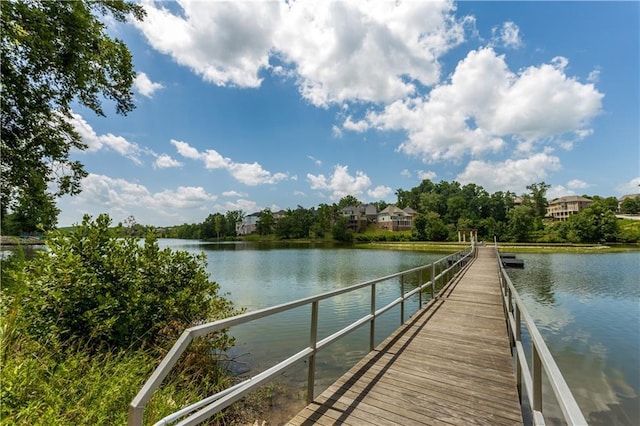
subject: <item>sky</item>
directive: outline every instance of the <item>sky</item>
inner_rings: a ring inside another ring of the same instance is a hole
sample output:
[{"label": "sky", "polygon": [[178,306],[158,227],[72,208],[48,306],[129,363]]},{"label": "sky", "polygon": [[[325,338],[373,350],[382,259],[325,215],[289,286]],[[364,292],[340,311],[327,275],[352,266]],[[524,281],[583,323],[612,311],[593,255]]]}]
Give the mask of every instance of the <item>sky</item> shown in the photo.
[{"label": "sky", "polygon": [[75,104],[72,122],[89,149],[72,153],[72,159],[81,161],[89,174],[82,182],[82,194],[59,199],[59,227],[80,223],[84,214],[109,213],[116,224],[133,215],[137,223],[156,226],[201,223],[209,214],[241,209],[247,215],[270,207],[273,211],[335,203],[348,194],[363,202],[395,202],[397,189],[409,190],[425,179],[478,184],[490,193],[504,191],[525,194],[527,185],[544,181],[551,185],[547,197],[588,194],[608,197],[640,192],[640,2],[571,2],[293,1],[256,1],[142,2],[148,14],[143,22],[119,23],[106,18],[108,33],[124,41],[132,52],[136,78],[133,89],[136,109],[126,116],[116,115],[114,106],[105,100],[105,118]]}]

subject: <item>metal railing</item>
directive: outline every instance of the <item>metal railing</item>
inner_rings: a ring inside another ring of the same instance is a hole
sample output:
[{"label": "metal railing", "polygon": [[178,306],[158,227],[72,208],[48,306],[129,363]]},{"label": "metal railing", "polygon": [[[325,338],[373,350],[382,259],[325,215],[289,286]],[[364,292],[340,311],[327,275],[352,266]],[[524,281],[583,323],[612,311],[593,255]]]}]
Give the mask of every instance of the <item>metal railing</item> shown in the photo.
[{"label": "metal railing", "polygon": [[[400,325],[405,323],[405,301],[417,294],[419,299],[418,306],[422,306],[423,291],[431,286],[431,298],[435,298],[435,289],[438,284],[442,287],[454,279],[469,262],[475,252],[472,246],[463,250],[426,265],[329,292],[202,325],[189,328],[185,330],[130,404],[128,426],[138,426],[142,424],[144,408],[154,393],[182,354],[195,337],[199,337],[307,305],[311,305],[311,323],[309,335],[309,346],[270,368],[246,380],[162,419],[156,425],[170,424],[187,415],[178,425],[193,425],[201,423],[263,384],[267,383],[300,361],[307,360],[308,365],[307,384],[307,402],[312,402],[314,395],[315,371],[316,354],[347,334],[369,323],[369,350],[373,351],[375,344],[375,328],[376,318],[400,304]],[[319,301],[368,287],[371,289],[370,312],[366,315],[325,338],[318,340]],[[380,309],[376,309],[376,284],[399,278],[401,290],[400,296]],[[405,293],[405,276],[417,275],[418,285],[413,289]],[[425,275],[429,277],[429,281],[424,282]]]},{"label": "metal railing", "polygon": [[[586,421],[558,367],[535,324],[528,312],[505,270],[496,247],[496,254],[498,263],[500,282],[510,343],[515,350],[514,359],[517,384],[521,405],[523,400],[523,384],[525,389],[532,412],[532,420],[534,425],[545,425],[542,402],[543,394],[542,377],[543,371],[549,382],[556,400],[562,412],[565,421],[570,425],[587,425]],[[524,323],[531,339],[531,351],[532,369],[529,368],[524,347],[522,343],[522,327]]]}]

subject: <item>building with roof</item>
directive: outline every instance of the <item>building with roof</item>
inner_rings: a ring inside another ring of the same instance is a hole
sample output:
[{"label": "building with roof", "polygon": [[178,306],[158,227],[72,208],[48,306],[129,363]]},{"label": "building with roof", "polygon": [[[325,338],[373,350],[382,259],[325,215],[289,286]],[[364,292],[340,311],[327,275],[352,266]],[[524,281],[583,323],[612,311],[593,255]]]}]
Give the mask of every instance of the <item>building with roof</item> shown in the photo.
[{"label": "building with roof", "polygon": [[547,217],[551,217],[555,221],[566,221],[571,216],[590,206],[593,201],[587,198],[579,196],[563,196],[555,199],[549,202],[547,209]]},{"label": "building with roof", "polygon": [[394,205],[388,205],[385,209],[378,213],[377,218],[378,228],[385,229],[392,231],[412,230],[414,218],[417,213],[414,209],[407,207],[401,209]]}]

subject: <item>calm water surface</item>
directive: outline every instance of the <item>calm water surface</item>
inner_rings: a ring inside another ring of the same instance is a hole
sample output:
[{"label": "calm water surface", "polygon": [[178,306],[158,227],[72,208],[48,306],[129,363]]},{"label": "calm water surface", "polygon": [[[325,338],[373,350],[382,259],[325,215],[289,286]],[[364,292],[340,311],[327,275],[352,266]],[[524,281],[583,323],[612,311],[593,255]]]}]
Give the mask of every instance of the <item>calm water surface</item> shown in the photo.
[{"label": "calm water surface", "polygon": [[[590,424],[603,425],[640,425],[640,252],[602,254],[523,254],[517,256],[525,260],[525,270],[509,269],[510,276],[563,374],[577,401]],[[553,404],[545,400],[545,408],[554,411]]]},{"label": "calm water surface", "polygon": [[[640,252],[610,254],[525,254],[517,256],[525,260],[525,270],[511,269],[509,273],[590,424],[615,425],[640,425]],[[193,252],[206,252],[211,277],[237,306],[251,311],[344,287],[432,262],[443,257],[443,253],[354,249],[307,245],[260,246],[247,243],[208,244],[185,240],[160,240],[161,245]],[[309,345],[310,308],[304,307],[232,329],[230,333],[238,339],[232,355],[237,372],[256,374]],[[360,359],[368,349],[368,327],[363,327],[320,353],[317,360],[316,395],[334,381]],[[369,290],[339,296],[320,304],[320,339],[366,314],[369,309]],[[302,403],[306,382],[305,365],[285,374],[283,380]],[[399,309],[394,309],[385,314],[376,325],[376,343],[380,342],[400,324]],[[391,281],[378,291],[378,308],[400,295],[400,282]],[[545,411],[554,417],[558,410],[551,401],[545,400]],[[419,303],[415,300],[407,309],[410,315],[417,309]]]}]

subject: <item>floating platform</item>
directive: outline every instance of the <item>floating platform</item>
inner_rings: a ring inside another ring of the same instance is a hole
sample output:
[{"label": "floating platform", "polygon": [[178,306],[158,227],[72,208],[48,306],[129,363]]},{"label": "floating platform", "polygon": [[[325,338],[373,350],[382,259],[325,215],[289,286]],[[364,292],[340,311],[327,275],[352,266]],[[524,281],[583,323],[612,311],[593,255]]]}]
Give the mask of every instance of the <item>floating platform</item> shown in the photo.
[{"label": "floating platform", "polygon": [[515,254],[507,253],[501,253],[500,255],[500,259],[504,267],[517,268],[524,268],[524,260],[516,258]]}]

